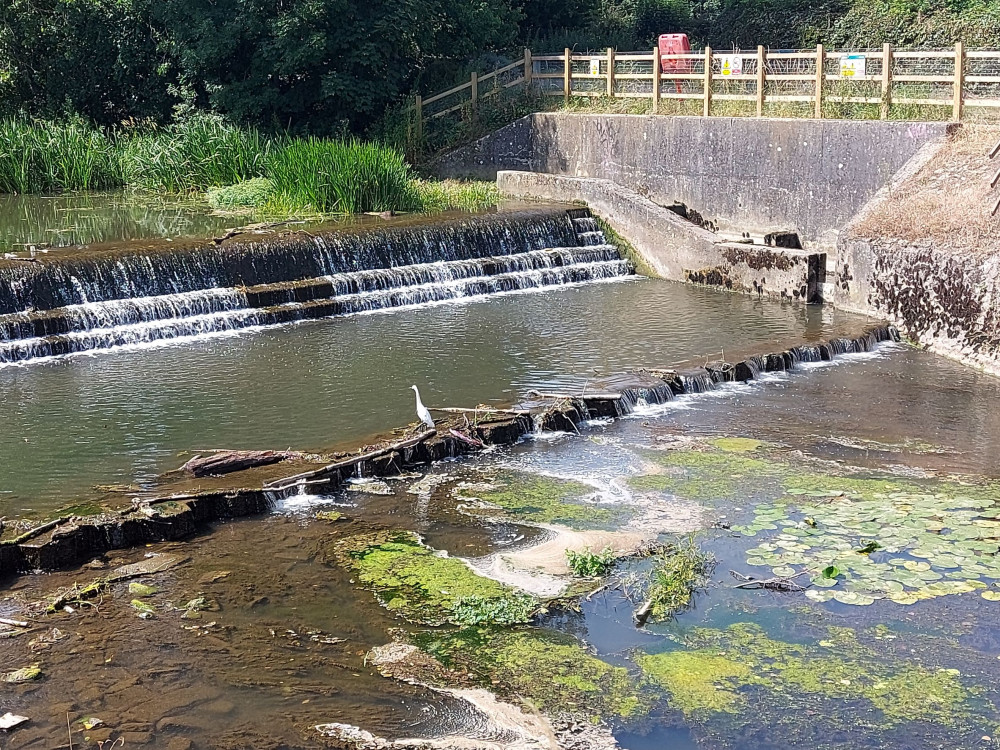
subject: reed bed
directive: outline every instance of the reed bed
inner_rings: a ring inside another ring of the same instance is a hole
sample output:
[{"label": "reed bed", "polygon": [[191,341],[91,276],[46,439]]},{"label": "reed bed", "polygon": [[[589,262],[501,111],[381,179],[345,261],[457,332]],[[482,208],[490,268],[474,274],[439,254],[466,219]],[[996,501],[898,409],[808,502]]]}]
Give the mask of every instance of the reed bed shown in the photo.
[{"label": "reed bed", "polygon": [[0,121],[0,193],[34,193],[76,190],[95,190],[119,187],[123,184],[115,138],[80,121],[71,121],[64,123],[38,122],[17,118]]},{"label": "reed bed", "polygon": [[150,193],[173,194],[205,194],[211,205],[220,209],[263,208],[274,214],[341,214],[394,211],[482,210],[496,205],[500,198],[495,186],[485,183],[434,182],[418,180],[400,151],[379,143],[311,138],[270,137],[255,129],[232,126],[213,116],[201,116],[158,130],[107,132],[77,120],[66,123],[36,122],[23,119],[0,120],[0,193],[48,193],[123,188]]}]

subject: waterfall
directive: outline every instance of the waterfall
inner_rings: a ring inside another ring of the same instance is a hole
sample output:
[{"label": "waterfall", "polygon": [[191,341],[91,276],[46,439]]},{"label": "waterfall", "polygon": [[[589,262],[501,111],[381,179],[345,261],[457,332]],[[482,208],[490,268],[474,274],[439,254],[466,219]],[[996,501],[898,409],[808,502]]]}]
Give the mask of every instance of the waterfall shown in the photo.
[{"label": "waterfall", "polygon": [[701,369],[679,374],[684,387],[684,393],[702,393],[715,390],[716,386],[716,382],[708,371]]},{"label": "waterfall", "polygon": [[279,237],[218,248],[202,244],[181,252],[159,248],[145,254],[138,251],[47,259],[44,263],[0,265],[0,303],[22,308],[0,316],[0,364],[238,330],[246,327],[276,325],[296,321],[613,279],[633,274],[633,268],[605,238],[592,218],[549,209],[472,218],[440,224],[397,227],[387,230]]}]

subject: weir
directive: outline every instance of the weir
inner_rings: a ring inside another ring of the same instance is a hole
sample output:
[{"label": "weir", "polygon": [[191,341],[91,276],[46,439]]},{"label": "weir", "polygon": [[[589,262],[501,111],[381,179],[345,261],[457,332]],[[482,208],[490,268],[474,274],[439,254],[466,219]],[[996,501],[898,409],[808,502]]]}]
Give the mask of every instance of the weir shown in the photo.
[{"label": "weir", "polygon": [[201,243],[187,247],[103,248],[30,262],[7,259],[0,266],[0,363],[15,363],[35,359],[304,320],[622,277],[633,273],[632,265],[606,239],[586,209],[536,208],[429,224],[391,225],[380,231],[295,232],[256,239]]}]

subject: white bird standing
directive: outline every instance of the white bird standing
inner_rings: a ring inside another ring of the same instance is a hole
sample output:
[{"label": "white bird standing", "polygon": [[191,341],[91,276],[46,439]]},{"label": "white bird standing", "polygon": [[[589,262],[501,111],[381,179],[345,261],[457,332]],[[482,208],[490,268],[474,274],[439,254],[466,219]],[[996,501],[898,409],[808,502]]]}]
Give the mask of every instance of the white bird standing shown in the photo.
[{"label": "white bird standing", "polygon": [[416,400],[416,413],[421,422],[431,429],[435,429],[435,423],[429,411],[422,402],[420,396],[419,391],[416,385],[412,385],[411,387],[415,394]]}]

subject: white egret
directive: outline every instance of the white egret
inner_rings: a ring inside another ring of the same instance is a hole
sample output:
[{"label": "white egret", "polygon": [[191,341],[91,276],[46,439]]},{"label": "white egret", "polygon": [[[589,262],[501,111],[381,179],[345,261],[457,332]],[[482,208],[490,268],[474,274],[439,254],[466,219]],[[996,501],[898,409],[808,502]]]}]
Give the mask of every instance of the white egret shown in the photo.
[{"label": "white egret", "polygon": [[422,402],[420,396],[419,391],[416,385],[412,385],[411,387],[415,394],[416,400],[416,413],[421,422],[431,429],[435,429],[435,423],[429,411]]}]

